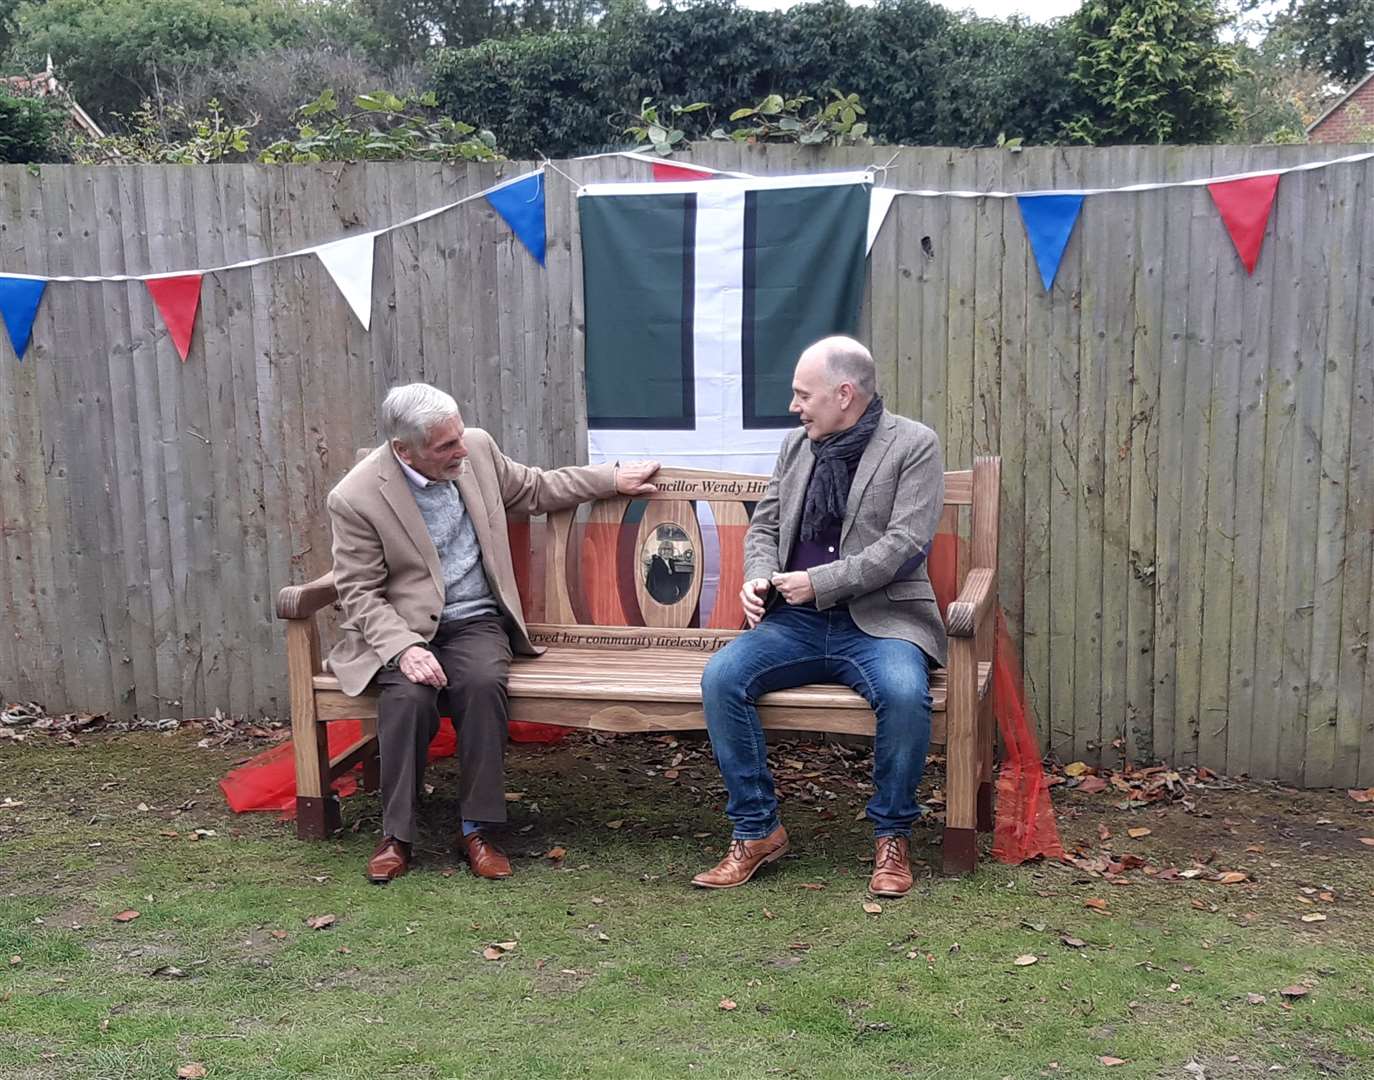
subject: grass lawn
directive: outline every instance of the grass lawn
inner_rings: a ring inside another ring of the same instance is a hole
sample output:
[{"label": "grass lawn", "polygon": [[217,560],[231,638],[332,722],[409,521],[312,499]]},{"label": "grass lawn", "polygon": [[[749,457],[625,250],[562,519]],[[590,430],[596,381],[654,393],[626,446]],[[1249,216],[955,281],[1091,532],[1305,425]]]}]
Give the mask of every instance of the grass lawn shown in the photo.
[{"label": "grass lawn", "polygon": [[[43,735],[0,747],[0,1078],[170,1078],[195,1063],[211,1078],[518,1077],[1117,1078],[1374,1077],[1374,846],[1374,815],[1343,793],[1288,793],[1257,785],[1201,788],[1195,806],[1118,810],[1111,795],[1055,794],[1066,845],[1135,852],[1159,867],[1247,870],[1252,880],[1231,886],[1201,879],[1161,882],[1135,870],[1117,887],[1070,865],[984,866],[971,879],[940,879],[922,865],[911,897],[865,912],[870,835],[861,820],[863,755],[826,746],[780,747],[777,768],[798,778],[783,809],[795,853],[739,891],[695,892],[686,881],[721,854],[725,832],[714,768],[696,740],[573,737],[557,748],[513,748],[508,787],[521,793],[502,839],[517,872],[508,883],[478,882],[452,854],[457,766],[447,761],[431,769],[419,868],[388,888],[369,885],[360,872],[377,839],[376,797],[347,799],[341,839],[304,844],[274,815],[230,815],[215,784],[246,748],[197,749],[195,733],[88,736],[75,748]],[[913,854],[938,866],[938,828],[918,828]],[[328,913],[334,924],[313,930],[305,920]]]}]

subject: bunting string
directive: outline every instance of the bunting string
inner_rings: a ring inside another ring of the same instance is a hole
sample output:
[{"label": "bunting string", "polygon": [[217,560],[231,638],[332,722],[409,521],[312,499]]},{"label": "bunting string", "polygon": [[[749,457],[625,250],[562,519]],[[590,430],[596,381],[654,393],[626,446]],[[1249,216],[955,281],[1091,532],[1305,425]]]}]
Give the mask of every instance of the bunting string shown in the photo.
[{"label": "bunting string", "polygon": [[58,275],[35,275],[0,271],[0,276],[11,279],[66,283],[85,283],[147,281],[197,274],[201,275],[255,267],[280,261],[316,254],[336,243],[377,237],[419,223],[466,204],[486,197],[541,175],[542,168],[509,180],[502,181],[483,190],[446,204],[422,212],[390,225],[366,232],[352,234],[339,240],[327,242],[288,252],[264,256],[211,267],[137,274],[83,275],[78,276]]}]

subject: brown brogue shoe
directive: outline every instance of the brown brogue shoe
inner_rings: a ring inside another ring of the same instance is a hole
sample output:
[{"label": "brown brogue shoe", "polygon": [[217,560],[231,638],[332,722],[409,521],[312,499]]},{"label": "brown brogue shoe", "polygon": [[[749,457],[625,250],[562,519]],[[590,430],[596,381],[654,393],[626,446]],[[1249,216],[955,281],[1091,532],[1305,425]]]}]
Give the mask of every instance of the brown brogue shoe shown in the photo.
[{"label": "brown brogue shoe", "polygon": [[459,843],[475,876],[495,880],[507,878],[512,875],[511,865],[506,855],[478,831],[461,837]]},{"label": "brown brogue shoe", "polygon": [[384,838],[369,861],[365,872],[368,879],[374,883],[385,884],[405,874],[410,867],[411,855],[411,844],[389,836]]},{"label": "brown brogue shoe", "polygon": [[737,887],[749,881],[761,866],[774,862],[786,854],[789,848],[788,838],[784,828],[780,826],[766,837],[758,840],[732,840],[728,853],[717,866],[692,878],[692,885],[704,888],[721,889]]},{"label": "brown brogue shoe", "polygon": [[909,863],[909,839],[902,836],[885,836],[877,839],[875,848],[874,869],[869,885],[869,891],[874,897],[897,898],[905,896],[912,887],[913,878]]}]

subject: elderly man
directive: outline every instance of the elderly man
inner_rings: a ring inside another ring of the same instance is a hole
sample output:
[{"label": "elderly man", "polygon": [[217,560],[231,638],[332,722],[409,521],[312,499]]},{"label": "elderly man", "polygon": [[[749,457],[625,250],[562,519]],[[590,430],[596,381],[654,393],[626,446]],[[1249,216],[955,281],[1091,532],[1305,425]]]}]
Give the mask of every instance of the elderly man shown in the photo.
[{"label": "elderly man", "polygon": [[850,338],[832,336],[806,349],[795,368],[791,412],[799,415],[802,427],[785,437],[765,496],[757,507],[745,540],[745,582],[740,596],[750,628],[713,657],[703,673],[703,700],[712,746],[727,787],[734,841],[722,862],[692,880],[697,887],[728,888],[744,884],[764,864],[780,859],[788,850],[755,701],[768,692],[810,683],[843,683],[865,698],[876,715],[873,767],[874,792],[866,811],[875,828],[876,846],[870,890],[875,896],[900,897],[912,887],[907,844],[930,735],[929,669],[946,661],[946,635],[924,564],[943,506],[943,468],[938,437],[929,427],[886,411],[877,393],[874,361],[866,348]]},{"label": "elderly man", "polygon": [[485,431],[465,427],[453,397],[425,383],[393,387],[381,406],[385,442],[357,464],[329,494],[335,583],[343,613],[343,637],[329,657],[343,692],[356,696],[372,685],[379,689],[378,724],[384,837],[365,869],[369,880],[385,884],[408,871],[429,744],[438,728],[440,697],[444,697],[458,732],[462,826],[458,842],[476,876],[508,878],[510,862],[485,834],[486,826],[505,821],[504,764],[508,716],[506,681],[513,653],[537,654],[526,630],[507,536],[506,511],[539,514],[595,498],[650,493],[657,462],[541,470],[507,459]]}]

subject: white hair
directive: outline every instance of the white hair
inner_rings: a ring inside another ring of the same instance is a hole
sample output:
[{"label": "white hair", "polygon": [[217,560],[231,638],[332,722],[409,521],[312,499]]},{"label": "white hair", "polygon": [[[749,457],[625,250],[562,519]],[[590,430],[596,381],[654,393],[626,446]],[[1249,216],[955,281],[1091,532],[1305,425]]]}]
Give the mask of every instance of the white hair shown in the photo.
[{"label": "white hair", "polygon": [[384,435],[389,440],[397,440],[411,447],[423,446],[431,429],[437,424],[460,414],[457,402],[451,395],[427,383],[412,383],[391,388],[383,401],[381,422]]},{"label": "white hair", "polygon": [[819,340],[808,348],[807,352],[814,351],[824,359],[827,371],[833,380],[832,386],[847,382],[854,387],[859,397],[869,400],[877,393],[876,364],[869,350],[857,340],[847,336],[836,335]]}]

